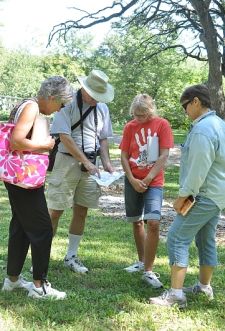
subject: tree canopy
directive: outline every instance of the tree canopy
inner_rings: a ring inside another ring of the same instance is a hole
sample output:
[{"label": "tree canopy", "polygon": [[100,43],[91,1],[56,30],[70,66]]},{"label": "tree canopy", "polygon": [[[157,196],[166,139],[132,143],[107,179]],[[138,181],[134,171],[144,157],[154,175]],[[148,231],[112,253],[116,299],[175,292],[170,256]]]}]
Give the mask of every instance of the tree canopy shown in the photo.
[{"label": "tree canopy", "polygon": [[[112,1],[112,5],[98,10],[92,13],[73,7],[73,9],[80,10],[81,15],[78,20],[69,20],[53,27],[49,37],[49,44],[54,37],[66,36],[71,29],[83,29],[112,20],[122,21],[123,27],[134,24],[138,27],[146,27],[151,31],[151,35],[141,41],[145,46],[145,51],[143,55],[143,61],[146,61],[164,51],[174,48],[178,49],[183,55],[183,57],[191,57],[201,61],[208,61],[208,79],[207,83],[209,87],[213,106],[221,117],[225,117],[225,101],[223,87],[223,76],[225,76],[225,0],[183,0],[179,1],[171,0],[133,0],[128,2],[124,0],[119,1]],[[164,38],[155,38],[155,36],[162,37]]]},{"label": "tree canopy", "polygon": [[[168,119],[174,128],[185,127],[189,125],[185,114],[179,104],[180,94],[184,87],[190,84],[196,84],[199,80],[204,81],[207,79],[206,63],[202,62],[198,62],[194,59],[190,59],[185,61],[181,61],[182,57],[175,49],[171,49],[165,52],[151,58],[147,61],[141,61],[142,55],[145,51],[145,46],[142,42],[143,38],[150,38],[151,34],[147,27],[139,28],[134,25],[130,25],[121,30],[115,30],[116,33],[107,37],[91,58],[85,61],[86,66],[85,71],[87,75],[94,66],[101,69],[109,75],[110,81],[115,88],[115,99],[110,105],[111,115],[114,123],[124,123],[130,118],[129,111],[129,106],[137,93],[148,93],[154,98],[159,114]],[[152,51],[154,51],[153,47],[157,47],[152,45]],[[163,35],[160,40],[163,40]]]},{"label": "tree canopy", "polygon": [[[194,59],[181,62],[182,57],[174,48],[151,58],[147,61],[141,61],[142,55],[145,51],[145,44],[141,41],[146,37],[151,38],[151,33],[147,27],[127,26],[122,29],[118,23],[112,35],[107,36],[98,49],[90,49],[90,36],[81,39],[72,33],[67,43],[59,44],[54,53],[43,56],[30,55],[27,50],[9,51],[0,47],[1,60],[0,65],[0,96],[11,96],[6,104],[4,100],[0,105],[0,119],[7,119],[7,114],[2,113],[2,110],[6,112],[10,109],[9,103],[14,102],[14,98],[21,98],[35,95],[42,80],[52,75],[62,75],[68,78],[75,88],[79,86],[77,76],[88,74],[93,67],[101,69],[109,75],[111,82],[115,88],[115,100],[110,104],[111,116],[114,124],[120,126],[130,119],[129,107],[136,93],[149,93],[155,100],[159,114],[168,119],[174,128],[185,128],[190,125],[179,103],[180,94],[185,86],[206,80],[207,70],[205,62],[199,62]],[[165,36],[160,36],[162,42]],[[152,46],[152,51],[157,48]]]}]

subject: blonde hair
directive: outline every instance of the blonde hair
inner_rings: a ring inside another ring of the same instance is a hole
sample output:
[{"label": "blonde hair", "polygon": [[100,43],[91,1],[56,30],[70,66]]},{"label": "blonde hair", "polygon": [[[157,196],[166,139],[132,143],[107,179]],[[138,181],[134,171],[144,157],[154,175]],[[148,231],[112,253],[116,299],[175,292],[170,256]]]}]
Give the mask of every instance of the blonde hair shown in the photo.
[{"label": "blonde hair", "polygon": [[130,107],[130,111],[129,111],[131,115],[134,115],[134,113],[137,109],[138,110],[143,113],[151,115],[151,116],[156,115],[156,108],[155,103],[152,97],[147,94],[138,94],[133,100]]}]

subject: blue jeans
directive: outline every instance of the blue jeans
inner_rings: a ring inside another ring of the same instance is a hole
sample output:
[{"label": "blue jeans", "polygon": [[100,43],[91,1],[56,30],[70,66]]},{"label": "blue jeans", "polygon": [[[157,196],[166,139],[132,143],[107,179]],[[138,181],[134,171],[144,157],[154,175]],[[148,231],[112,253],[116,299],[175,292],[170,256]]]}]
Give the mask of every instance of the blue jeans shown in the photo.
[{"label": "blue jeans", "polygon": [[179,215],[178,213],[169,230],[167,240],[167,245],[170,265],[175,265],[181,267],[188,267],[189,251],[190,245],[194,238],[198,250],[199,260],[199,265],[217,266],[217,255],[215,239],[216,235],[216,229],[220,214],[220,211],[217,205],[211,200],[202,196],[197,196],[195,205],[191,209],[186,216]]},{"label": "blue jeans", "polygon": [[142,220],[160,220],[161,216],[161,212],[163,193],[163,189],[160,187],[149,187],[144,193],[140,193],[135,190],[130,183],[126,176],[125,178],[125,204],[127,220],[131,222],[136,222]]}]

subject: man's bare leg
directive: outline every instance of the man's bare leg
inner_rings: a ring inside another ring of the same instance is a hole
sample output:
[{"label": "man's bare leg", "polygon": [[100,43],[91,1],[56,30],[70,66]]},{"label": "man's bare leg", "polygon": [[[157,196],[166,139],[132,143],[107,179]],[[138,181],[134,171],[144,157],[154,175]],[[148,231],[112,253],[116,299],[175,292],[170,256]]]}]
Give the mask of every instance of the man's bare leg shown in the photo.
[{"label": "man's bare leg", "polygon": [[74,205],[73,210],[73,215],[70,226],[69,231],[70,234],[79,235],[83,235],[85,224],[88,208],[78,205]]},{"label": "man's bare leg", "polygon": [[73,209],[73,215],[70,226],[69,230],[69,234],[68,236],[69,240],[67,252],[65,260],[65,265],[75,272],[84,273],[88,272],[88,268],[85,267],[77,257],[79,245],[83,235],[88,208],[79,205],[75,205]]}]

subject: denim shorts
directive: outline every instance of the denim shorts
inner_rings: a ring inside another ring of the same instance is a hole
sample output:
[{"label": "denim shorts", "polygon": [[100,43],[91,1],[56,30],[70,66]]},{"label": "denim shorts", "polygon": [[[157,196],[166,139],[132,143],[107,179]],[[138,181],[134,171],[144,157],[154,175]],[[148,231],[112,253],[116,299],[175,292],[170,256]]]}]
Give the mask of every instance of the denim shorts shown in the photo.
[{"label": "denim shorts", "polygon": [[189,249],[191,243],[194,239],[198,250],[199,261],[199,265],[217,266],[217,257],[215,237],[216,235],[216,229],[220,214],[220,211],[218,207],[212,200],[202,196],[196,196],[196,202],[186,216],[179,215],[178,213],[169,230],[167,240],[167,245],[170,265],[176,265],[180,267],[188,267]]},{"label": "denim shorts", "polygon": [[126,176],[125,179],[125,199],[126,217],[129,222],[136,222],[142,220],[160,220],[161,216],[161,211],[163,195],[163,191],[162,187],[149,187],[144,193],[140,193],[134,190]]}]

